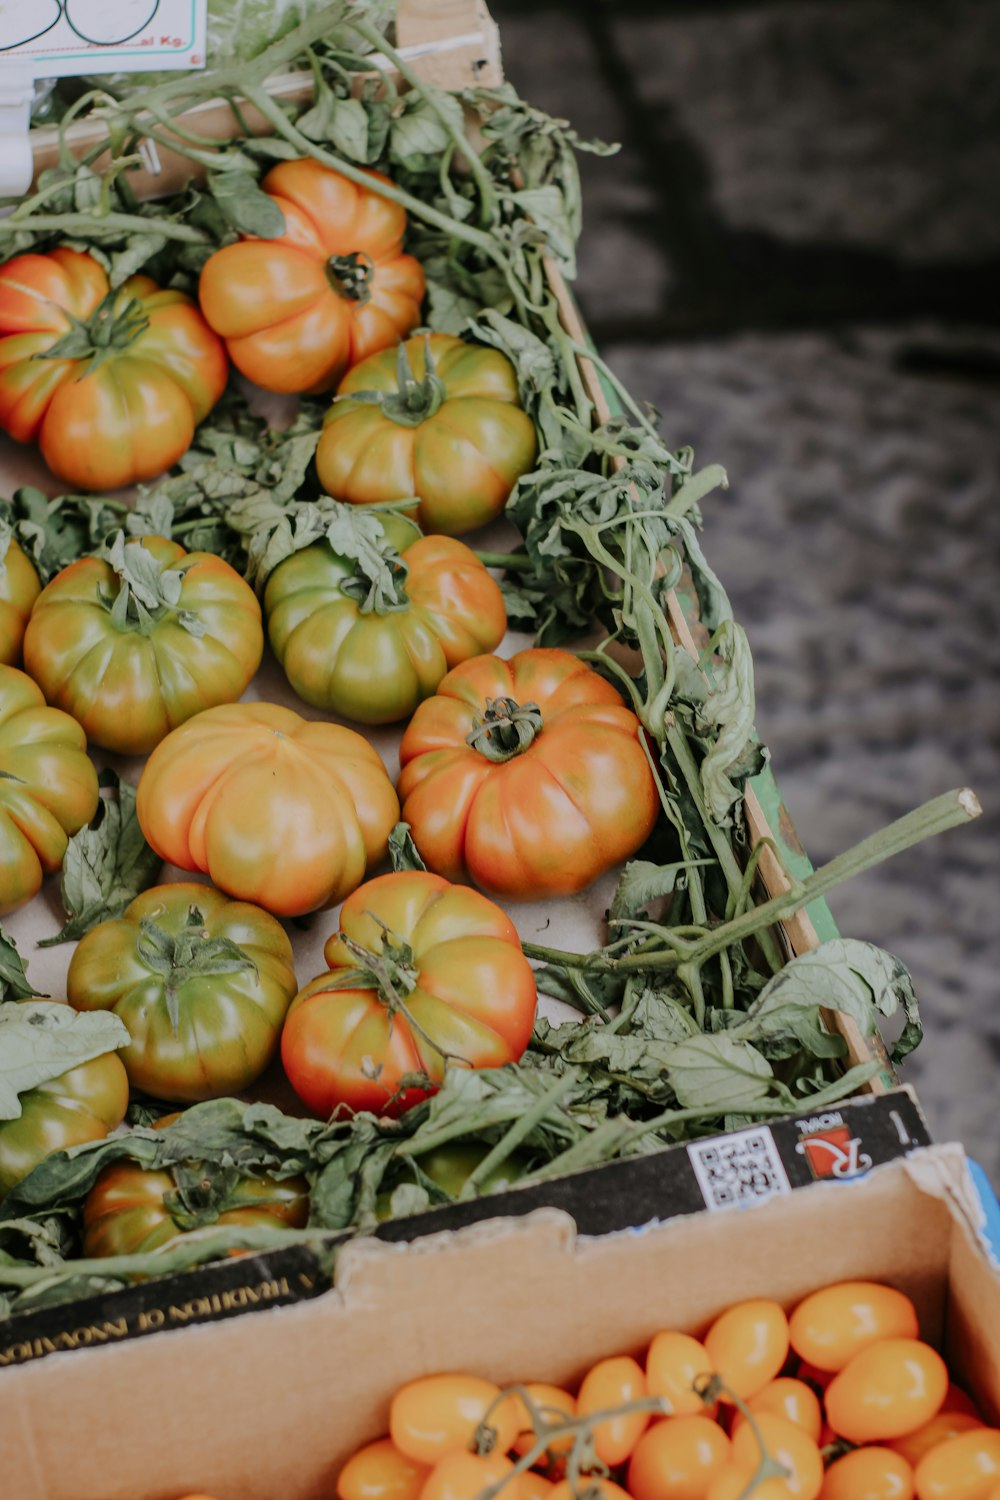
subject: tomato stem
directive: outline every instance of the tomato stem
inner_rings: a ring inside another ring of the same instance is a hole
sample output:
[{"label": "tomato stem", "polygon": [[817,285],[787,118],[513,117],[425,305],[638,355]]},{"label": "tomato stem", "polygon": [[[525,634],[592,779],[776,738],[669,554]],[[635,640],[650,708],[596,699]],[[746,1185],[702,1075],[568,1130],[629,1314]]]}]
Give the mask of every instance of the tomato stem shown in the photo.
[{"label": "tomato stem", "polygon": [[370,299],[372,282],[375,272],[375,266],[370,256],[362,250],[345,255],[328,257],[325,268],[327,279],[334,291],[342,297],[363,307]]},{"label": "tomato stem", "polygon": [[473,718],[473,727],[466,736],[466,742],[493,763],[502,763],[512,759],[526,750],[542,730],[543,722],[539,705],[533,702],[520,705],[510,696],[486,700],[483,713]]}]

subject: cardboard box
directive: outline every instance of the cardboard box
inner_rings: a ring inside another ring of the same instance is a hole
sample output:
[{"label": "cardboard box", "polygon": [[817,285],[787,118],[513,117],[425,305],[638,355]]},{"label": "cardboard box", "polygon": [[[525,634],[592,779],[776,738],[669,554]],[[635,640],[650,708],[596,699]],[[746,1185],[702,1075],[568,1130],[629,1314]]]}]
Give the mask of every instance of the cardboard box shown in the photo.
[{"label": "cardboard box", "polygon": [[751,1296],[774,1296],[789,1306],[820,1284],[859,1276],[893,1283],[915,1299],[924,1336],[945,1351],[957,1379],[975,1393],[991,1420],[1000,1416],[1000,1270],[980,1237],[983,1215],[960,1146],[920,1149],[851,1183],[821,1182],[742,1211],[699,1214],[595,1237],[579,1235],[570,1213],[550,1207],[396,1245],[354,1240],[341,1251],[335,1289],[310,1302],[234,1320],[0,1372],[0,1492],[5,1500],[167,1500],[198,1489],[223,1500],[330,1500],[339,1466],[359,1445],[385,1432],[390,1398],[403,1382],[434,1370],[476,1371],[503,1384],[524,1377],[573,1383],[598,1356],[641,1350],[661,1327],[701,1331],[727,1304]]}]

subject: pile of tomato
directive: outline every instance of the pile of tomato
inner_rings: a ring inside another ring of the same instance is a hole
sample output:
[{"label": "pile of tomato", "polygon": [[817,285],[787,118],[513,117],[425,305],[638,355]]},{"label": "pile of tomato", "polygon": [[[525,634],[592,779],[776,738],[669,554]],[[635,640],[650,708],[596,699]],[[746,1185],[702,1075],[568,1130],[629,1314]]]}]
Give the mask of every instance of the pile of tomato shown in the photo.
[{"label": "pile of tomato", "polygon": [[830,1285],[806,1297],[788,1316],[778,1303],[760,1298],[731,1306],[717,1317],[700,1339],[672,1329],[655,1334],[641,1362],[628,1354],[601,1359],[587,1371],[575,1392],[533,1380],[504,1390],[479,1376],[446,1374],[422,1377],[401,1388],[390,1403],[388,1435],[364,1447],[345,1464],[336,1483],[340,1500],[624,1500],[917,1500],[1000,1500],[1000,1430],[988,1427],[969,1396],[952,1384],[941,1356],[921,1338],[912,1300],[892,1287],[866,1281]]},{"label": "pile of tomato", "polygon": [[[235,368],[268,390],[333,395],[315,461],[339,528],[275,564],[255,589],[222,558],[158,536],[115,535],[44,584],[16,539],[8,536],[0,568],[0,915],[33,899],[98,809],[99,782],[89,748],[146,759],[138,779],[135,816],[155,855],[211,882],[156,885],[82,938],[67,969],[65,997],[77,1011],[112,1010],[128,1028],[128,1044],[24,1093],[19,1119],[0,1122],[0,1197],[52,1150],[100,1138],[121,1124],[131,1091],[173,1107],[246,1091],[279,1053],[291,1084],[310,1110],[326,1119],[336,1108],[399,1115],[439,1087],[446,1066],[494,1067],[519,1060],[531,1037],[537,990],[512,921],[489,896],[515,901],[573,893],[634,852],[654,828],[661,798],[638,720],[613,686],[570,652],[527,649],[507,660],[493,654],[507,630],[503,595],[486,566],[458,536],[495,518],[538,452],[534,425],[519,403],[516,370],[500,352],[445,335],[415,335],[425,286],[419,263],[404,252],[405,213],[377,192],[309,160],[281,162],[263,182],[285,217],[279,239],[243,239],[216,252],[202,269],[197,300],[137,275],[113,290],[98,260],[76,247],[16,256],[0,268],[0,429],[38,447],[55,475],[95,490],[148,479],[180,459]],[[147,1249],[178,1232],[163,1207],[170,1179],[117,1164],[100,1180],[84,1210],[84,1251]],[[325,949],[328,971],[302,984],[283,922],[341,904],[344,909]],[[240,701],[259,668],[267,639],[293,690],[321,716],[308,719],[277,703]],[[257,1182],[238,1222],[304,1222],[306,1197]],[[426,869],[383,875],[392,830],[403,818]],[[364,729],[404,720],[396,786]]]}]

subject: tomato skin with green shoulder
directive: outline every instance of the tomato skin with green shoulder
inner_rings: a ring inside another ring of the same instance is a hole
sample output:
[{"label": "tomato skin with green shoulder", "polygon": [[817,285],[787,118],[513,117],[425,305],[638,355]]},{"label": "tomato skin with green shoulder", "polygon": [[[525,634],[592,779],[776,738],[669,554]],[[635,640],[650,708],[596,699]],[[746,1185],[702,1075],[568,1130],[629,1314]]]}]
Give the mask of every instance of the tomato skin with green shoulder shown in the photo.
[{"label": "tomato skin with green shoulder", "polygon": [[326,491],[336,499],[358,505],[419,499],[414,518],[426,533],[460,535],[495,519],[502,511],[518,478],[533,466],[538,450],[534,424],[520,405],[516,373],[510,361],[498,351],[465,342],[448,334],[416,336],[355,366],[340,385],[337,400],[328,412],[316,456],[317,471]]},{"label": "tomato skin with green shoulder", "polygon": [[86,490],[112,489],[153,478],[177,462],[190,447],[195,429],[221,397],[229,373],[225,348],[190,298],[138,274],[113,291],[103,268],[88,254],[63,246],[46,253],[17,255],[0,268],[0,427],[20,443],[38,442],[49,470],[69,485]]},{"label": "tomato skin with green shoulder", "polygon": [[[308,157],[280,163],[264,177],[261,186],[283,213],[286,232],[273,239],[248,238],[222,248],[206,261],[199,282],[199,304],[210,326],[224,338],[234,365],[252,381],[270,391],[315,393],[330,390],[353,364],[398,341],[417,325],[426,285],[419,261],[401,250],[407,222],[405,211],[391,200]],[[372,183],[389,181],[379,173],[369,172]]]},{"label": "tomato skin with green shoulder", "polygon": [[46,1157],[53,1152],[104,1138],[123,1121],[129,1100],[128,1078],[120,1058],[114,1052],[100,1055],[20,1095],[21,1116],[17,1119],[0,1121],[0,1201]]},{"label": "tomato skin with green shoulder", "polygon": [[294,691],[311,705],[365,724],[385,724],[410,716],[420,701],[431,695],[447,672],[459,662],[498,647],[506,627],[506,611],[499,586],[469,548],[449,537],[422,537],[417,527],[400,516],[381,517],[383,564],[379,571],[381,587],[358,575],[357,564],[338,555],[326,539],[290,556],[273,570],[265,588],[264,605],[270,644]]},{"label": "tomato skin with green shoulder", "polygon": [[104,557],[82,557],[53,578],[37,599],[24,639],[25,665],[50,701],[76,718],[93,742],[122,755],[147,754],[173,729],[204,709],[239,699],[260,665],[263,649],[261,610],[253,590],[224,559],[205,552],[188,553],[177,543],[154,535],[125,542],[120,533]]},{"label": "tomato skin with green shoulder", "polygon": [[[282,1035],[282,1060],[291,1084],[312,1112],[325,1118],[338,1106],[396,1117],[435,1091],[448,1065],[488,1069],[519,1060],[531,1037],[537,998],[534,976],[509,917],[481,894],[419,870],[380,876],[356,890],[341,907],[340,930],[328,940],[324,952],[330,971],[304,986],[290,1008]],[[411,1074],[424,1074],[428,1087],[403,1083]]]},{"label": "tomato skin with green shoulder", "polygon": [[231,900],[209,886],[181,881],[152,888],[134,899],[119,918],[103,922],[86,934],[74,950],[67,977],[67,999],[78,1010],[111,1010],[127,1025],[132,1041],[119,1052],[133,1088],[167,1101],[194,1102],[241,1092],[262,1073],[277,1050],[282,1022],[297,987],[291,945],[281,924],[256,906]]},{"label": "tomato skin with green shoulder", "polygon": [[[457,1201],[468,1179],[487,1157],[491,1149],[490,1144],[479,1141],[457,1141],[423,1153],[414,1159],[424,1177],[428,1178],[450,1201]],[[488,1196],[513,1186],[529,1168],[531,1157],[527,1152],[513,1151],[495,1166],[478,1183],[476,1197]],[[394,1217],[391,1190],[382,1190],[376,1201],[376,1216],[381,1221]],[[411,1172],[400,1177],[393,1187],[416,1182],[416,1174]],[[441,1206],[433,1201],[428,1207]]]},{"label": "tomato skin with green shoulder", "polygon": [[137,789],[136,814],[146,840],[162,858],[184,870],[204,872],[218,889],[279,916],[299,916],[340,901],[363,882],[367,869],[386,856],[389,835],[398,819],[399,803],[385,767],[374,748],[357,732],[339,725],[308,720],[281,706],[259,701],[210,708],[169,734],[147,760]]},{"label": "tomato skin with green shoulder", "polygon": [[[250,1176],[198,1163],[189,1164],[186,1171],[147,1169],[128,1161],[117,1161],[102,1169],[83,1205],[83,1256],[102,1257],[145,1253],[175,1241],[194,1229],[209,1227],[255,1228],[304,1227],[309,1215],[308,1183],[301,1176],[278,1180],[265,1174]],[[187,1182],[188,1203],[178,1194],[179,1177]],[[208,1206],[210,1194],[216,1206]]]},{"label": "tomato skin with green shoulder", "polygon": [[655,778],[642,745],[640,723],[613,686],[568,651],[534,647],[507,659],[484,655],[457,666],[441,682],[437,694],[420,704],[402,738],[398,787],[404,820],[427,867],[452,880],[470,880],[503,899],[532,899],[571,894],[635,852],[652,831],[660,806]]},{"label": "tomato skin with green shoulder", "polygon": [[38,893],[44,877],[57,871],[63,862],[69,838],[91,820],[97,808],[99,793],[97,773],[87,754],[85,732],[71,716],[47,706],[40,688],[22,670],[0,664],[0,915],[14,911]]},{"label": "tomato skin with green shoulder", "polygon": [[35,601],[41,590],[41,584],[37,571],[13,535],[8,534],[5,546],[3,539],[3,529],[0,523],[0,663],[17,666],[21,664],[23,637]]}]

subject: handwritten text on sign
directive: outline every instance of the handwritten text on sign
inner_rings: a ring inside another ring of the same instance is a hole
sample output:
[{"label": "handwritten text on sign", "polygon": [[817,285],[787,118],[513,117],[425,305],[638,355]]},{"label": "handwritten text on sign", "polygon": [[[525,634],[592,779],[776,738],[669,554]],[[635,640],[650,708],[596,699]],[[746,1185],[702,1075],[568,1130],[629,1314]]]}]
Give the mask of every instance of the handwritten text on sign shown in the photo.
[{"label": "handwritten text on sign", "polygon": [[36,77],[54,77],[88,73],[153,71],[203,67],[205,63],[205,33],[207,0],[29,0],[0,0],[0,67],[7,61],[26,67]]}]

